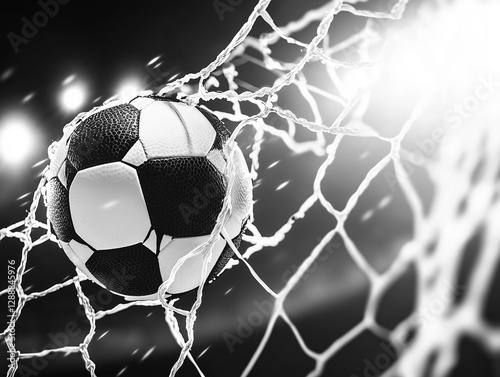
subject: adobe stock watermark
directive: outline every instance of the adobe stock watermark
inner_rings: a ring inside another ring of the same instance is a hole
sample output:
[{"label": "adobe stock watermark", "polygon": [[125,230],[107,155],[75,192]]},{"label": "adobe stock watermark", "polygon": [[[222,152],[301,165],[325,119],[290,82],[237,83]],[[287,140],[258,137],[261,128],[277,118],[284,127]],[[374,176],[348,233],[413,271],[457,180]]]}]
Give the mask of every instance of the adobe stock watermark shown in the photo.
[{"label": "adobe stock watermark", "polygon": [[[427,306],[411,315],[408,320],[412,329],[417,330],[431,323],[444,314],[446,310],[467,287],[461,286],[455,286],[448,282],[444,285],[443,289],[440,293],[439,297],[434,298]],[[350,377],[378,377],[391,366],[403,349],[405,345],[406,334],[401,334],[402,339],[397,339],[395,344],[389,344],[385,342],[381,342],[378,346],[383,350],[370,360],[366,358],[363,361],[364,368],[362,376],[351,374]]]},{"label": "adobe stock watermark", "polygon": [[238,344],[243,344],[245,340],[249,338],[254,333],[255,329],[263,325],[265,321],[272,313],[273,304],[271,300],[266,299],[260,302],[254,299],[253,304],[256,309],[249,313],[246,319],[241,316],[237,318],[236,334],[228,332],[224,332],[222,336],[225,342],[227,347],[231,354],[235,351],[234,347]]},{"label": "adobe stock watermark", "polygon": [[[8,283],[7,292],[7,313],[7,327],[10,327],[9,333],[7,334],[11,336],[12,345],[15,349],[15,341],[16,335],[14,326],[11,327],[12,323],[12,318],[15,312],[17,304],[16,303],[16,294],[15,290],[16,286],[16,282],[17,268],[15,267],[16,261],[13,259],[9,259],[7,262],[7,285]],[[10,347],[8,351],[9,369],[15,362],[15,358],[16,356],[14,352],[10,351]]]},{"label": "adobe stock watermark", "polygon": [[27,44],[38,34],[40,29],[46,26],[51,18],[55,17],[58,13],[60,9],[60,5],[68,4],[70,0],[39,0],[37,3],[40,8],[40,10],[34,13],[29,20],[26,16],[21,17],[22,25],[20,33],[8,32],[7,37],[15,53],[18,53],[21,45]]},{"label": "adobe stock watermark", "polygon": [[[82,333],[82,329],[77,322],[70,320],[65,325],[63,331],[48,333],[49,343],[45,344],[42,350],[56,349],[74,345],[71,341]],[[28,377],[37,376],[48,366],[49,361],[57,357],[61,352],[51,352],[42,357],[36,357],[30,358],[30,363],[18,363],[17,374],[22,377]],[[95,295],[93,294],[87,296],[90,304],[95,311],[99,311],[105,309],[106,305],[110,304],[115,296],[111,292],[106,289],[102,288]],[[120,285],[126,286],[134,277],[128,274],[124,270],[118,271],[113,269],[111,272]],[[81,317],[86,317],[85,309],[82,305],[78,305],[76,309],[76,314]],[[41,351],[33,348],[31,351],[33,354]]]},{"label": "adobe stock watermark", "polygon": [[[266,319],[270,317],[274,305],[272,301],[268,299],[261,301],[254,300],[252,305],[256,308],[244,318],[240,315],[237,319],[237,324],[235,334],[230,332],[223,332],[223,338],[226,345],[231,354],[234,353],[236,345],[241,344],[253,334],[255,329],[263,325]],[[318,256],[314,262],[306,271],[297,282],[293,288],[292,291],[296,290],[303,280],[307,280],[318,268],[319,264],[327,260],[330,256],[341,245],[337,243],[329,243],[324,248],[322,254]],[[296,273],[299,267],[294,265],[282,274],[282,281],[285,283]],[[316,241],[319,243],[322,239],[317,237]]]},{"label": "adobe stock watermark", "polygon": [[487,77],[481,77],[478,84],[475,88],[474,92],[468,96],[460,103],[455,104],[452,108],[445,112],[444,116],[445,122],[449,125],[449,129],[454,130],[458,129],[462,124],[464,120],[470,118],[470,116],[480,108],[482,102],[489,100],[497,91],[500,87],[500,79],[495,77],[492,73]]},{"label": "adobe stock watermark", "polygon": [[213,7],[219,18],[222,23],[225,19],[224,14],[228,12],[233,12],[235,8],[243,2],[243,0],[214,0],[212,3]]},{"label": "adobe stock watermark", "polygon": [[195,187],[191,190],[192,195],[190,203],[181,203],[177,206],[179,211],[185,224],[190,224],[200,215],[211,205],[216,205],[224,200],[224,191],[213,182],[210,182],[204,186],[203,190]]},{"label": "adobe stock watermark", "polygon": [[500,86],[500,80],[491,74],[487,77],[483,77],[479,78],[478,83],[471,94],[464,98],[460,103],[456,103],[444,113],[444,125],[433,129],[429,137],[424,139],[415,140],[415,149],[402,159],[402,163],[404,168],[404,172],[400,173],[389,171],[384,172],[384,178],[391,191],[394,192],[398,185],[398,178],[407,179],[415,172],[417,167],[420,166],[436,152],[440,144],[444,143],[449,136],[460,129],[465,121],[473,115],[480,108],[482,103],[490,99],[497,93]]},{"label": "adobe stock watermark", "polygon": [[[44,350],[49,349],[53,349],[65,347],[70,345],[70,340],[75,337],[81,334],[82,330],[75,321],[70,321],[65,324],[64,331],[56,333],[49,333],[48,336],[51,342],[47,343],[43,348]],[[58,352],[51,352],[42,357],[31,357],[29,366],[22,363],[18,364],[17,375],[24,377],[36,376],[48,366],[49,360],[53,359],[57,356]],[[33,349],[33,353],[40,351]]]}]

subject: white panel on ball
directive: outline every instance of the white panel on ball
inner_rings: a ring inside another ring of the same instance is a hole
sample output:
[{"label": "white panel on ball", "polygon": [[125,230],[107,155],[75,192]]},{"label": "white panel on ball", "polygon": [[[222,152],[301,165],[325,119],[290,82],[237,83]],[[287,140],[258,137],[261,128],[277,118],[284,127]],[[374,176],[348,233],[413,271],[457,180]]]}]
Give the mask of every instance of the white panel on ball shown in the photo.
[{"label": "white panel on ball", "polygon": [[77,172],[69,191],[70,210],[76,232],[86,242],[94,248],[100,250],[124,247],[142,242],[147,235],[151,225],[148,213],[136,171],[131,167],[120,162],[115,162],[96,166]]},{"label": "white panel on ball", "polygon": [[229,218],[224,225],[225,228],[228,234],[231,239],[235,238],[241,231],[243,220],[247,217],[241,213],[233,211],[230,216]]},{"label": "white panel on ball", "polygon": [[[161,275],[164,282],[168,279],[173,268],[179,259],[187,254],[194,249],[208,240],[209,236],[199,236],[201,237],[174,238],[165,248],[161,250],[158,257]],[[168,293],[173,294],[182,293],[193,289],[199,286],[202,282],[203,252],[191,258],[187,259],[178,271],[172,284],[168,290]],[[212,258],[208,265],[207,272],[203,279],[205,280],[215,265],[226,244],[225,240],[220,238],[215,244],[212,250]]]},{"label": "white panel on ball", "polygon": [[156,255],[157,247],[157,236],[155,230],[152,230],[150,235],[149,236],[145,241],[143,244]]},{"label": "white panel on ball", "polygon": [[66,170],[65,166],[67,162],[65,159],[60,168],[57,176],[62,185],[67,189],[67,181]]},{"label": "white panel on ball", "polygon": [[183,122],[189,143],[189,155],[194,156],[206,156],[210,150],[215,140],[216,135],[216,131],[206,117],[198,110],[194,107],[180,102],[170,102],[170,105],[174,107],[179,114],[180,118]]},{"label": "white panel on ball", "polygon": [[141,142],[138,139],[135,143],[129,150],[122,160],[123,161],[135,166],[139,166],[147,160],[146,153],[145,155],[144,149]]},{"label": "white panel on ball", "polygon": [[[187,105],[173,106],[167,101],[156,101],[141,111],[139,125],[139,133],[140,139],[144,146],[145,151],[148,158],[156,158],[176,156],[205,156],[208,152],[213,144],[216,135],[215,131],[211,125],[198,110]],[[182,114],[182,119],[178,116]]]},{"label": "white panel on ball", "polygon": [[243,154],[239,148],[235,148],[233,156],[234,160],[235,178],[232,193],[232,213],[237,215],[242,219],[246,218],[250,213],[252,206],[252,183],[250,174]]},{"label": "white panel on ball", "polygon": [[160,245],[160,250],[162,250],[172,239],[172,237],[167,235],[163,235]]},{"label": "white panel on ball", "polygon": [[88,260],[93,254],[93,250],[86,245],[80,243],[74,240],[70,240],[69,244],[72,250],[77,254],[81,261],[85,264]]}]

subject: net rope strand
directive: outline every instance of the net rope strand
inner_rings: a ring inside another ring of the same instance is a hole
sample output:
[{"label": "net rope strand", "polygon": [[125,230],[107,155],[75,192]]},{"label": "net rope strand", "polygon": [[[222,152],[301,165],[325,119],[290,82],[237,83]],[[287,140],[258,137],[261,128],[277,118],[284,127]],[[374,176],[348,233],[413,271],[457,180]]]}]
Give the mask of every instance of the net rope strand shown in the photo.
[{"label": "net rope strand", "polygon": [[[180,97],[191,103],[224,99],[232,104],[232,112],[216,111],[217,117],[239,123],[225,148],[231,157],[233,143],[242,131],[249,127],[255,130],[250,156],[250,170],[254,182],[259,178],[259,158],[266,135],[277,137],[295,154],[311,152],[324,159],[312,183],[312,192],[273,235],[266,235],[250,221],[243,239],[250,245],[242,255],[236,248],[222,226],[231,208],[230,194],[226,194],[222,210],[209,240],[177,263],[170,277],[159,289],[160,300],[136,301],[119,304],[110,309],[95,311],[80,284],[87,278],[76,270],[75,276],[42,291],[26,294],[22,285],[29,253],[35,247],[48,241],[58,243],[46,220],[36,220],[36,212],[45,194],[46,177],[43,173],[26,219],[0,230],[0,240],[13,237],[23,244],[15,281],[17,304],[8,326],[0,335],[15,358],[7,373],[9,377],[14,376],[20,360],[46,356],[53,353],[80,353],[90,375],[95,377],[98,370],[88,350],[98,327],[98,320],[126,310],[134,306],[160,306],[164,308],[165,320],[180,349],[178,360],[169,371],[171,377],[181,368],[186,358],[194,365],[200,376],[205,376],[190,352],[195,338],[194,327],[197,311],[202,302],[204,281],[199,288],[191,310],[177,309],[175,300],[169,302],[165,295],[178,270],[187,259],[202,253],[204,274],[210,261],[212,245],[222,234],[235,253],[237,260],[230,262],[226,268],[230,268],[241,261],[264,290],[272,296],[274,305],[265,333],[241,376],[248,376],[264,351],[279,318],[288,325],[304,354],[316,362],[308,377],[320,376],[329,360],[366,329],[396,345],[415,327],[411,317],[403,320],[393,332],[379,325],[375,319],[382,297],[411,264],[416,266],[419,283],[416,292],[417,309],[426,307],[437,295],[438,283],[428,284],[437,275],[436,282],[455,281],[460,256],[464,253],[464,245],[477,229],[482,229],[483,246],[479,254],[478,264],[482,272],[474,275],[462,304],[457,308],[448,307],[446,313],[417,333],[412,343],[399,350],[399,360],[383,374],[388,377],[397,372],[406,377],[420,376],[432,352],[439,351],[436,367],[439,375],[445,375],[456,362],[458,337],[464,333],[472,334],[489,352],[500,352],[500,330],[482,320],[480,311],[500,257],[498,251],[500,236],[496,228],[500,220],[499,184],[497,175],[500,170],[500,129],[484,117],[472,135],[464,133],[457,138],[466,170],[445,154],[427,167],[437,191],[429,214],[425,217],[422,202],[410,180],[405,177],[401,142],[425,110],[429,100],[425,98],[416,104],[412,113],[397,135],[391,138],[381,137],[362,120],[370,100],[370,85],[362,87],[350,98],[326,92],[308,83],[302,69],[310,62],[321,61],[326,65],[329,79],[343,91],[335,68],[354,69],[373,66],[383,59],[383,54],[373,59],[363,50],[377,35],[375,20],[399,20],[409,0],[398,0],[388,12],[361,10],[354,6],[365,1],[332,1],[281,27],[277,26],[267,10],[271,0],[261,0],[237,34],[215,60],[197,73],[188,74],[166,85],[158,94],[168,94],[188,85],[195,90],[190,94],[178,93]],[[342,336],[335,340],[322,352],[315,352],[310,348],[284,308],[285,299],[335,235],[340,236],[353,261],[369,280],[370,292],[362,320]],[[393,166],[397,182],[410,206],[414,220],[414,238],[402,247],[398,257],[384,273],[378,273],[369,263],[345,229],[345,222],[361,196],[383,169]],[[90,324],[90,329],[81,344],[28,353],[16,349],[14,339],[16,323],[28,301],[39,299],[74,285],[79,302]],[[250,259],[252,255],[282,242],[298,220],[304,218],[317,202],[337,221],[335,227],[325,234],[280,291],[273,291],[253,268]],[[345,136],[374,136],[390,145],[390,152],[371,168],[342,210],[335,208],[321,190],[321,184],[334,160]],[[364,29],[331,46],[328,31],[336,16],[343,11],[367,20]],[[297,87],[300,97],[311,109],[313,119],[302,118],[289,109],[280,108],[273,100],[273,96],[288,85]],[[258,88],[236,76],[239,64],[254,64],[276,75],[275,84]],[[280,41],[302,48],[302,57],[295,63],[281,61],[273,57],[270,47]],[[342,110],[332,124],[325,124],[313,93],[341,106]],[[308,43],[291,36],[316,22],[318,26],[315,35]],[[358,62],[342,61],[332,56],[348,49],[356,49],[362,59]],[[258,38],[251,36],[250,32],[259,18],[273,30]],[[299,142],[294,135],[297,125],[315,133],[315,140]],[[473,184],[468,182],[481,156],[486,163],[481,179]],[[281,118],[286,124],[287,130],[275,128],[268,120],[271,115]],[[447,183],[455,178],[465,184],[451,196]],[[226,80],[230,89],[219,91],[211,90],[219,78]],[[245,102],[253,104],[259,111],[255,114],[245,114],[240,105]],[[229,158],[227,193],[231,192],[234,176]],[[187,338],[183,336],[176,316],[186,316],[185,327]],[[470,204],[461,216],[455,216],[463,200]],[[81,118],[99,109],[95,108],[88,112],[79,114],[69,127],[74,126]],[[46,232],[37,239],[32,239],[33,229],[42,229]],[[450,237],[450,229],[461,229],[460,239]],[[327,143],[323,133],[337,134],[332,143]],[[433,255],[427,255],[426,251],[432,243],[437,245]],[[259,60],[246,52],[252,49],[261,53]],[[449,257],[451,249],[457,256],[452,262]],[[436,328],[445,335],[435,338]],[[482,147],[481,140],[488,140],[487,148]],[[4,288],[0,295],[7,295],[10,291]],[[238,93],[237,88],[248,89]]]}]

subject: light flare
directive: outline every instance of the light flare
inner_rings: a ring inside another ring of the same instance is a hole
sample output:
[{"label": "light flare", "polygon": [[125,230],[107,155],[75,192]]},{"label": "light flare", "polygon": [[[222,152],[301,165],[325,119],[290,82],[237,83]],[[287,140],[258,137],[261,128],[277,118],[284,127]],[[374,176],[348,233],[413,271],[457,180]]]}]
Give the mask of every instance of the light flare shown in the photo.
[{"label": "light flare", "polygon": [[0,161],[8,166],[15,167],[24,163],[36,149],[36,144],[38,137],[38,132],[32,124],[32,121],[22,114],[17,114],[7,117],[0,125]]}]

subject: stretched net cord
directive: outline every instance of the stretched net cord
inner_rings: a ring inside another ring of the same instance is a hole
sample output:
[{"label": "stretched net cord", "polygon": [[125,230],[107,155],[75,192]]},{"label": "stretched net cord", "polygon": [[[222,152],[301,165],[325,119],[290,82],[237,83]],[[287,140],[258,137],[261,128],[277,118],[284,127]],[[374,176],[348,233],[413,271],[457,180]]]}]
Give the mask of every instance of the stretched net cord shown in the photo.
[{"label": "stretched net cord", "polygon": [[[242,256],[222,227],[231,209],[230,194],[226,195],[217,223],[208,241],[178,261],[169,278],[159,289],[159,300],[127,302],[106,310],[95,311],[80,284],[87,278],[76,269],[76,276],[42,291],[26,294],[22,285],[29,253],[35,247],[48,241],[57,242],[46,220],[37,220],[35,214],[45,194],[46,177],[42,174],[26,219],[0,230],[0,240],[6,237],[18,239],[22,243],[21,260],[16,272],[15,287],[17,305],[6,329],[1,334],[15,359],[6,376],[14,376],[20,359],[46,356],[53,353],[80,353],[91,376],[96,376],[96,366],[87,350],[94,337],[98,320],[136,306],[164,306],[166,322],[181,351],[170,372],[173,377],[187,358],[196,368],[200,376],[205,376],[190,352],[194,339],[194,326],[197,310],[202,302],[203,282],[198,288],[195,302],[190,310],[177,309],[174,301],[167,302],[165,295],[184,261],[200,252],[204,255],[203,275],[207,272],[212,246],[221,234],[261,287],[274,298],[274,305],[264,336],[242,374],[248,376],[264,349],[279,318],[283,319],[290,328],[304,353],[316,362],[308,377],[320,376],[327,362],[346,345],[367,329],[394,344],[402,344],[415,324],[411,316],[404,320],[392,331],[376,323],[375,316],[383,295],[411,264],[417,269],[416,310],[424,308],[438,296],[439,283],[455,281],[465,243],[480,229],[482,233],[482,244],[476,267],[481,273],[474,274],[460,306],[456,307],[450,302],[432,324],[420,329],[411,342],[398,349],[400,357],[383,375],[421,376],[431,355],[438,354],[435,365],[436,375],[444,375],[456,364],[458,339],[464,333],[471,335],[486,349],[492,353],[500,351],[500,330],[481,320],[481,309],[499,261],[500,234],[496,229],[500,221],[500,207],[498,173],[500,169],[500,128],[484,115],[476,125],[473,133],[457,133],[453,144],[454,153],[442,153],[426,166],[434,185],[436,194],[428,214],[424,215],[423,205],[411,181],[406,177],[401,142],[425,110],[430,98],[424,98],[416,104],[412,113],[396,136],[389,138],[379,137],[362,119],[370,99],[370,85],[363,86],[348,101],[308,84],[301,71],[308,62],[319,59],[326,64],[331,81],[338,84],[338,78],[334,72],[337,67],[350,69],[370,66],[376,63],[373,59],[354,63],[333,59],[334,54],[357,45],[361,56],[370,56],[362,50],[377,36],[375,20],[380,19],[398,20],[404,12],[407,0],[398,0],[389,12],[358,10],[353,6],[359,1],[336,0],[304,14],[301,18],[282,27],[277,27],[266,9],[272,0],[261,0],[227,47],[206,67],[197,73],[189,74],[166,85],[158,94],[167,94],[198,79],[197,90],[183,98],[193,103],[221,99],[231,102],[233,112],[215,112],[218,117],[239,123],[225,147],[230,157],[236,136],[246,127],[253,127],[256,132],[250,156],[252,179],[257,179],[259,170],[259,153],[266,133],[280,138],[290,150],[299,154],[310,152],[325,158],[313,181],[313,192],[273,236],[263,236],[251,221],[243,239],[251,245]],[[335,234],[340,236],[354,262],[369,279],[370,291],[363,318],[358,324],[334,341],[321,353],[313,351],[306,343],[284,309],[284,301]],[[394,168],[397,180],[411,208],[414,220],[414,237],[401,248],[398,256],[386,272],[378,273],[363,256],[345,229],[345,222],[360,197],[384,168],[390,165]],[[82,344],[28,353],[21,352],[15,348],[15,327],[26,303],[69,287],[74,288],[91,327]],[[337,225],[325,235],[279,292],[273,291],[257,274],[249,261],[250,257],[264,248],[278,245],[292,228],[297,219],[304,218],[311,207],[318,202],[336,219]],[[333,162],[344,135],[377,137],[390,145],[390,152],[370,170],[342,210],[337,209],[322,195],[321,184],[327,169]],[[255,88],[239,93],[234,89],[246,83],[236,81],[236,58],[264,67],[278,76],[272,87]],[[287,85],[295,85],[314,113],[314,120],[307,120],[275,105],[272,97]],[[342,11],[367,19],[366,26],[361,31],[330,47],[328,31],[336,15]],[[281,40],[303,48],[303,55],[297,63],[284,63],[272,58],[267,47]],[[332,124],[324,125],[313,92],[343,106],[343,110]],[[320,22],[315,35],[308,44],[301,42],[289,36],[314,22]],[[248,35],[259,17],[274,30],[258,39]],[[315,132],[316,141],[298,141],[294,138],[296,124]],[[289,131],[279,130],[266,123],[266,117],[273,112],[287,122]],[[224,75],[231,89],[223,91],[209,91],[217,75]],[[244,100],[258,106],[259,114],[245,115],[240,106]],[[226,170],[228,181],[227,193],[231,192],[234,179],[231,157]],[[484,164],[480,178],[474,182],[470,179],[479,163]],[[176,315],[185,316],[186,338],[182,335]],[[261,61],[245,53],[250,47],[257,50],[264,56]],[[337,134],[333,142],[327,144],[323,133]],[[37,239],[32,238],[32,231],[38,228],[46,232]],[[451,192],[448,185],[450,181],[460,182]],[[349,113],[352,117],[345,125],[340,126]],[[500,110],[492,108],[498,120]],[[4,289],[0,295],[7,295],[10,290]],[[77,122],[84,114],[80,114],[73,122]],[[230,262],[228,269],[238,262]],[[432,244],[434,251],[429,253]]]}]

